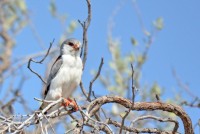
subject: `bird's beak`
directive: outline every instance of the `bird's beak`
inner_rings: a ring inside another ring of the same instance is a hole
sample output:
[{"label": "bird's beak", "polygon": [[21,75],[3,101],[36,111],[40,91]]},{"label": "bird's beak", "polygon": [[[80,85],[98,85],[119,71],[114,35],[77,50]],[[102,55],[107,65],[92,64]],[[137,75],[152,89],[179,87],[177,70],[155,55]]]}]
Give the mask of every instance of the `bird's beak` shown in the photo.
[{"label": "bird's beak", "polygon": [[78,51],[80,47],[79,44],[75,44],[73,47],[74,50],[77,51]]}]

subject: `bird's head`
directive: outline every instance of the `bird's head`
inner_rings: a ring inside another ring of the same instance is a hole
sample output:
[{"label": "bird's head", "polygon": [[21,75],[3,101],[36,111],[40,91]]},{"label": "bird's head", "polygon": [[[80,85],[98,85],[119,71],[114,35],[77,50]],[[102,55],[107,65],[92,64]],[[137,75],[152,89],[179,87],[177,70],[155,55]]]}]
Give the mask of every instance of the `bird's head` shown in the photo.
[{"label": "bird's head", "polygon": [[61,55],[66,55],[79,56],[81,51],[81,42],[79,40],[72,38],[70,38],[66,40],[62,43],[60,51],[61,53]]}]

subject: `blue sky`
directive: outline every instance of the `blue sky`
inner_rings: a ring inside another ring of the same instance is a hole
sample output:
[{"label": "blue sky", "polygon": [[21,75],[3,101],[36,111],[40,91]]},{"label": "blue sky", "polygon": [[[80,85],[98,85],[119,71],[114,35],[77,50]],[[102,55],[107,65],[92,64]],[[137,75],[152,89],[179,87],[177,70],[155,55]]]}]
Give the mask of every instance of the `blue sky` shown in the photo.
[{"label": "blue sky", "polygon": [[[200,46],[199,34],[200,28],[200,0],[185,0],[179,1],[165,0],[167,1],[153,0],[149,1],[141,0],[137,2],[142,15],[143,20],[145,27],[150,31],[152,27],[152,22],[159,17],[163,17],[164,21],[164,28],[157,36],[155,41],[150,49],[147,62],[145,64],[142,71],[142,82],[151,84],[156,81],[167,90],[166,94],[166,98],[170,98],[173,94],[173,90],[181,90],[177,85],[172,73],[172,68],[174,68],[183,81],[188,83],[193,93],[200,97],[199,87],[200,79],[199,80],[200,73],[199,69],[200,67],[199,54]],[[101,56],[105,58],[105,63],[104,68],[108,68],[108,62],[111,58],[107,48],[107,30],[109,19],[114,9],[121,3],[123,3],[123,5],[114,19],[115,21],[115,26],[113,32],[113,36],[121,39],[124,54],[130,47],[130,37],[134,36],[139,41],[139,45],[143,45],[142,42],[143,36],[140,25],[131,0],[125,0],[124,2],[115,0],[92,0],[92,21],[88,31],[89,45],[89,53],[85,73],[84,71],[83,81],[87,84],[92,78],[90,71],[98,68]],[[53,18],[49,13],[48,5],[49,1],[27,1],[28,7],[30,10],[31,19],[34,24],[47,49],[49,44],[49,43],[54,37],[57,42],[63,30],[59,25],[59,22]],[[67,25],[72,20],[84,20],[86,17],[87,10],[85,1],[75,0],[72,1],[68,0],[64,1],[58,0],[56,2],[59,13],[67,13]],[[35,53],[41,50],[31,32],[29,27],[26,27],[17,37],[16,47],[13,56],[15,58],[24,56],[28,54]],[[40,97],[41,81],[31,74],[24,65],[25,71],[30,78],[24,86],[23,91],[24,95],[28,95],[28,98]],[[197,117],[200,118],[199,113],[200,113],[199,109],[190,109],[186,108],[188,113],[192,117],[193,123],[197,123]],[[81,40],[82,38],[82,30],[79,25],[73,36]],[[37,108],[37,102],[33,102],[33,99],[29,99],[30,103]],[[42,72],[44,68],[37,65],[37,69]],[[184,94],[185,99],[191,100],[191,98],[186,94]]]}]

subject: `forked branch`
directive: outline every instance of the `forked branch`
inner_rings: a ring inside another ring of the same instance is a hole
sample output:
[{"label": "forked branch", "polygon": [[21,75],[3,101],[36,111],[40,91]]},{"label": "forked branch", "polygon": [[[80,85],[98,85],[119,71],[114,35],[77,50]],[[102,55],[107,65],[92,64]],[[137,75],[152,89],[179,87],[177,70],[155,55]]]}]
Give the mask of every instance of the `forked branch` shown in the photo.
[{"label": "forked branch", "polygon": [[40,61],[36,61],[31,58],[30,58],[28,62],[28,66],[27,66],[29,70],[40,78],[45,85],[46,83],[44,79],[43,81],[43,78],[36,72],[32,69],[31,68],[31,62],[42,64],[44,60],[45,60],[49,53],[52,46],[54,42],[54,38],[52,42],[50,42],[50,45],[48,49],[46,54],[45,55]]}]

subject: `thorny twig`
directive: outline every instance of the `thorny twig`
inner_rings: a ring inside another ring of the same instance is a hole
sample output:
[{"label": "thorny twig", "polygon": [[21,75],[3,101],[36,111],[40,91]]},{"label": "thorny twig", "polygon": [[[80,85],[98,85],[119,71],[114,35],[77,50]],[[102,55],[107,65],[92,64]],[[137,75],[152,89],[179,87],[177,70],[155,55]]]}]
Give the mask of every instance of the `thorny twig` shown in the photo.
[{"label": "thorny twig", "polygon": [[45,60],[49,53],[52,45],[53,45],[54,41],[54,38],[52,42],[50,42],[50,45],[45,56],[39,61],[36,61],[31,58],[29,59],[28,66],[27,66],[30,71],[35,74],[41,79],[44,84],[46,84],[46,83],[43,79],[38,73],[31,69],[31,62],[42,64],[43,61]]}]

